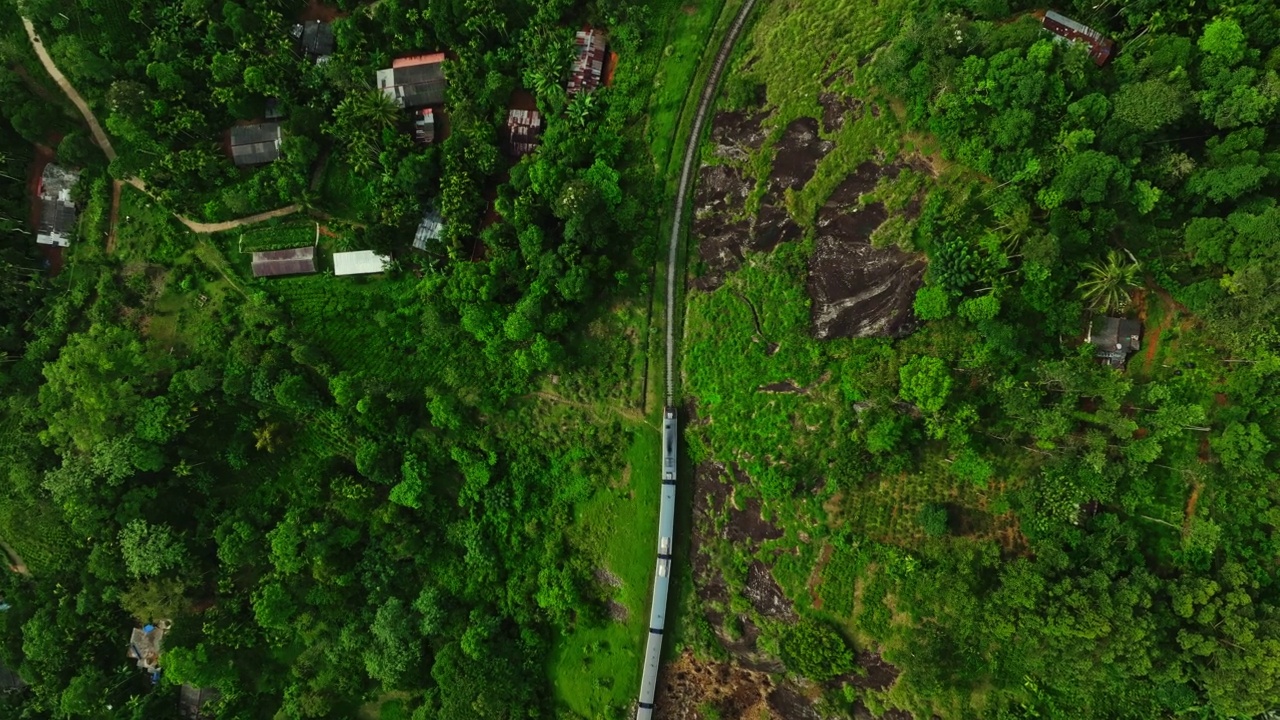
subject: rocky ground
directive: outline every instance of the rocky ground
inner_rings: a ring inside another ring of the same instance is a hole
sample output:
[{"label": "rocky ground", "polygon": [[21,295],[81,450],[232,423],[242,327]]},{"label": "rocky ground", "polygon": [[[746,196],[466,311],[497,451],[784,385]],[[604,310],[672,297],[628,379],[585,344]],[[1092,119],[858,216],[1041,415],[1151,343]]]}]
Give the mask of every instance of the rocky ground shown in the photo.
[{"label": "rocky ground", "polygon": [[[740,268],[747,252],[769,252],[779,244],[799,239],[803,232],[786,211],[784,201],[786,190],[799,191],[812,178],[820,161],[834,148],[832,143],[820,137],[818,119],[800,118],[786,126],[774,148],[774,159],[757,212],[749,215],[745,204],[758,182],[743,171],[764,142],[766,113],[722,112],[715,117],[711,137],[714,163],[701,167],[695,199],[694,235],[697,239],[699,268],[690,286],[708,292],[721,286],[728,274]],[[867,161],[841,183],[818,213],[814,251],[810,261],[807,285],[811,301],[812,330],[815,337],[902,337],[915,329],[911,306],[926,267],[922,258],[893,248],[873,248],[869,237],[888,218],[884,207],[877,203],[862,204],[859,197],[874,189],[881,177],[896,177],[901,167]],[[863,111],[879,114],[877,105],[866,106],[859,100],[832,94],[821,97],[823,127],[832,132]]]},{"label": "rocky ground", "polygon": [[[698,720],[710,709],[722,720],[819,720],[812,703],[821,688],[799,688],[782,679],[780,660],[759,648],[760,623],[794,621],[797,617],[793,604],[775,578],[768,557],[750,563],[741,592],[751,605],[751,613],[732,611],[730,586],[717,565],[713,550],[720,542],[753,551],[766,541],[784,536],[781,529],[761,516],[760,500],[739,498],[733,490],[750,482],[736,465],[705,461],[695,469],[691,557],[698,605],[730,658],[729,662],[702,661],[687,653],[665,669],[658,695],[659,717]],[[713,159],[701,168],[695,198],[694,232],[699,264],[689,284],[698,291],[713,292],[754,252],[769,252],[784,242],[799,241],[804,233],[785,210],[786,190],[801,191],[834,145],[820,136],[820,129],[833,133],[865,111],[878,116],[880,107],[831,92],[820,97],[822,119],[800,118],[782,129],[768,176],[758,180],[748,170],[765,142],[767,113],[723,112],[715,117],[711,137]],[[867,161],[841,182],[817,214],[806,283],[811,302],[811,330],[815,338],[852,337],[900,337],[914,330],[912,304],[926,267],[923,258],[894,248],[873,248],[870,235],[889,217],[884,205],[861,201],[883,177],[897,178],[901,165]],[[846,683],[865,690],[884,690],[894,683],[899,671],[874,653],[860,652],[857,672],[832,681],[833,687]],[[757,387],[758,392],[803,393],[808,391],[789,381]],[[759,211],[747,213],[748,198],[759,191]],[[701,422],[692,403],[687,409],[691,424]],[[910,716],[892,710],[885,718],[900,720]],[[859,703],[854,717],[872,717]]]}]

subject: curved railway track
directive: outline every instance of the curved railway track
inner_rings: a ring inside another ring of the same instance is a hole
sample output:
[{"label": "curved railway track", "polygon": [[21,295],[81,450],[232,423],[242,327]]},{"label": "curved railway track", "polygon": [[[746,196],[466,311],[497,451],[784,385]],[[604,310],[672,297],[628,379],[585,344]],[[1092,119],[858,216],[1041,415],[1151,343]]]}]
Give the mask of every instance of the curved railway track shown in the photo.
[{"label": "curved railway track", "polygon": [[661,479],[662,487],[655,572],[641,686],[636,715],[636,720],[650,720],[653,716],[669,586],[672,573],[673,534],[674,530],[678,423],[675,398],[676,378],[676,312],[679,243],[682,235],[685,208],[698,148],[706,118],[714,102],[719,81],[735,44],[757,0],[746,0],[724,38],[704,85],[685,151],[676,197],[669,241],[666,299],[666,386],[662,446],[663,457]]}]

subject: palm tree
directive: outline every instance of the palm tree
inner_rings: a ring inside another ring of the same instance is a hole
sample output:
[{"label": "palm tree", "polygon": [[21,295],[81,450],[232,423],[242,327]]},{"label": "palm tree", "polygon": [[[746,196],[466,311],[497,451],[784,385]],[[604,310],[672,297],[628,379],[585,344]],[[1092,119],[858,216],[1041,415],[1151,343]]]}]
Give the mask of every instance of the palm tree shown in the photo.
[{"label": "palm tree", "polygon": [[393,127],[400,118],[402,110],[395,100],[379,89],[372,89],[362,94],[360,105],[359,115],[377,127]]},{"label": "palm tree", "polygon": [[1129,256],[1128,261],[1117,251],[1113,249],[1108,251],[1105,262],[1087,262],[1083,266],[1088,273],[1088,278],[1077,285],[1084,298],[1096,309],[1105,313],[1122,311],[1129,305],[1131,291],[1139,286],[1138,277],[1140,269],[1136,259],[1126,251]]}]

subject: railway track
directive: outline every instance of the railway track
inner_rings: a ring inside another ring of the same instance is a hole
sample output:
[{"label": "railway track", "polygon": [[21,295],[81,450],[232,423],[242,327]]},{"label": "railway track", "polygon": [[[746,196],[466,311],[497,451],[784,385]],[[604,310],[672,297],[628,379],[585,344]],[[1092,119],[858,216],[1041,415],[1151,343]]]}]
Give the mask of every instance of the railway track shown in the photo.
[{"label": "railway track", "polygon": [[737,40],[757,1],[746,0],[724,38],[703,87],[686,148],[676,195],[669,240],[666,298],[666,384],[662,447],[663,457],[661,479],[662,487],[655,572],[641,686],[636,715],[636,720],[651,720],[653,716],[670,580],[672,574],[677,456],[678,417],[676,409],[676,312],[679,245],[682,234],[685,210],[698,148],[707,116],[713,104],[720,79]]}]

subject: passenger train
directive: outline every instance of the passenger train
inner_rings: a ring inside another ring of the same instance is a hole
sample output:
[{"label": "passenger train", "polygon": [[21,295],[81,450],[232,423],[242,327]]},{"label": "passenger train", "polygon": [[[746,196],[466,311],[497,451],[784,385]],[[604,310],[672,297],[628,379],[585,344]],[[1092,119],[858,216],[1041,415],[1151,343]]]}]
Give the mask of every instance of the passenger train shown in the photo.
[{"label": "passenger train", "polygon": [[650,616],[643,671],[636,720],[652,720],[665,621],[665,614],[672,564],[673,538],[675,511],[677,433],[678,427],[675,406],[667,406],[664,411],[663,426],[663,457],[661,479],[662,487],[658,534],[657,557]]}]

